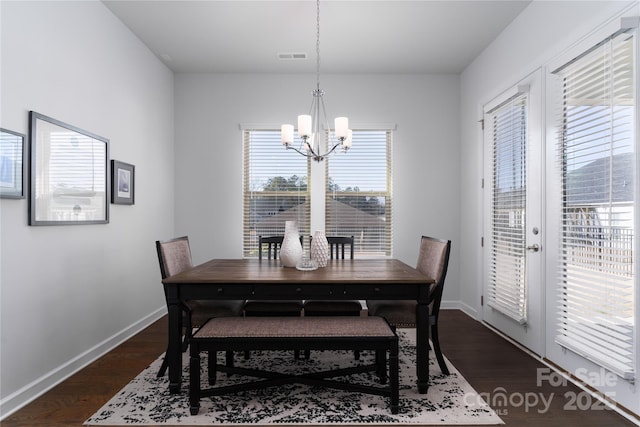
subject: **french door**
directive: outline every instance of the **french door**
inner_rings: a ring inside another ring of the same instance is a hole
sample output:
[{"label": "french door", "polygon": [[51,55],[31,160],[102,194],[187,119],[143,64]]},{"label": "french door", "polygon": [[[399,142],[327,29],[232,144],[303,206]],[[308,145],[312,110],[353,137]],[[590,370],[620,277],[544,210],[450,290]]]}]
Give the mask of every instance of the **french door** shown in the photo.
[{"label": "french door", "polygon": [[512,88],[484,106],[484,224],[483,251],[484,261],[482,307],[483,320],[537,354],[544,354],[544,291],[542,255],[544,251],[542,213],[543,198],[542,107],[541,72],[537,71]]}]

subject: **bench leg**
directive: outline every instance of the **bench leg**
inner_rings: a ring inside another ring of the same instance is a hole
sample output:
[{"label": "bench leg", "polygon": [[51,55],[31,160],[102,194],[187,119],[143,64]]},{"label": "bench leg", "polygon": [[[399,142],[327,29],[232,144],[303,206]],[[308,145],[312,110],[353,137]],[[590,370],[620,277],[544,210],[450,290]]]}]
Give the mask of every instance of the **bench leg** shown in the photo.
[{"label": "bench leg", "polygon": [[377,367],[376,372],[378,376],[380,384],[386,384],[387,380],[387,369],[386,350],[376,350],[376,365]]},{"label": "bench leg", "polygon": [[[199,346],[192,340],[190,344],[190,376],[189,393],[190,411],[191,415],[195,415],[199,412],[200,390],[200,357]],[[215,356],[215,352],[211,352]]]},{"label": "bench leg", "polygon": [[397,337],[392,343],[390,351],[389,360],[389,370],[390,392],[391,392],[390,401],[391,410],[392,414],[397,414],[399,410],[399,355],[398,342]]}]

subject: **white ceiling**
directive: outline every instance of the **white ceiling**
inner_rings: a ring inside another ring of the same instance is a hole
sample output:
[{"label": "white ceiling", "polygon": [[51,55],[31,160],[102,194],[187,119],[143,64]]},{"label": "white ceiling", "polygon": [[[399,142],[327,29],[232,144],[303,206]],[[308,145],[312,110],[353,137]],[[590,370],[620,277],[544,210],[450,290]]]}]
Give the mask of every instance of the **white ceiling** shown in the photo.
[{"label": "white ceiling", "polygon": [[[175,72],[200,72],[293,73],[316,72],[316,2],[312,0],[271,1],[173,0],[102,0],[105,5]],[[528,4],[530,0],[467,1],[457,0],[353,0],[323,0],[320,5],[320,73],[460,73]],[[307,53],[307,60],[278,60],[278,53]]]}]

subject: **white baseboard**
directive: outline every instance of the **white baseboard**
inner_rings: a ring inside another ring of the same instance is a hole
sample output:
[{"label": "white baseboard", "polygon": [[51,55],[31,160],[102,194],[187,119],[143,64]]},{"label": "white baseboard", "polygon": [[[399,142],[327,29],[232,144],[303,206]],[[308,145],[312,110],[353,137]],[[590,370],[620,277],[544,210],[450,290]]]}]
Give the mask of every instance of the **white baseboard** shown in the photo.
[{"label": "white baseboard", "polygon": [[166,314],[166,306],[163,306],[95,346],[55,369],[37,379],[15,392],[0,401],[0,421],[15,412],[80,370],[101,357],[117,346],[124,342],[156,321]]},{"label": "white baseboard", "polygon": [[472,307],[460,301],[449,301],[441,300],[441,309],[446,310],[461,310],[466,314],[474,319],[479,320],[478,316],[478,312]]}]

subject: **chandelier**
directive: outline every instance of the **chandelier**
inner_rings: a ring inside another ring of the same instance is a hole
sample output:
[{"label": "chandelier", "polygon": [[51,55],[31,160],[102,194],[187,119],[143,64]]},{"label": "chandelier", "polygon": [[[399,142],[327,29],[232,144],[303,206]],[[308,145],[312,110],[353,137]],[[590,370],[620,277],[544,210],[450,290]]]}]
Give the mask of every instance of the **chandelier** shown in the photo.
[{"label": "chandelier", "polygon": [[[323,96],[325,92],[320,89],[320,0],[317,0],[316,27],[316,76],[317,82],[316,89],[312,92],[313,97],[309,115],[298,115],[298,135],[302,141],[299,148],[294,147],[294,126],[290,124],[283,124],[281,128],[281,142],[288,149],[292,149],[304,156],[319,162],[332,153],[340,146],[345,153],[352,146],[352,131],[348,128],[348,117],[336,117],[333,137],[327,118]],[[321,150],[325,148],[329,150],[322,154]]]}]

